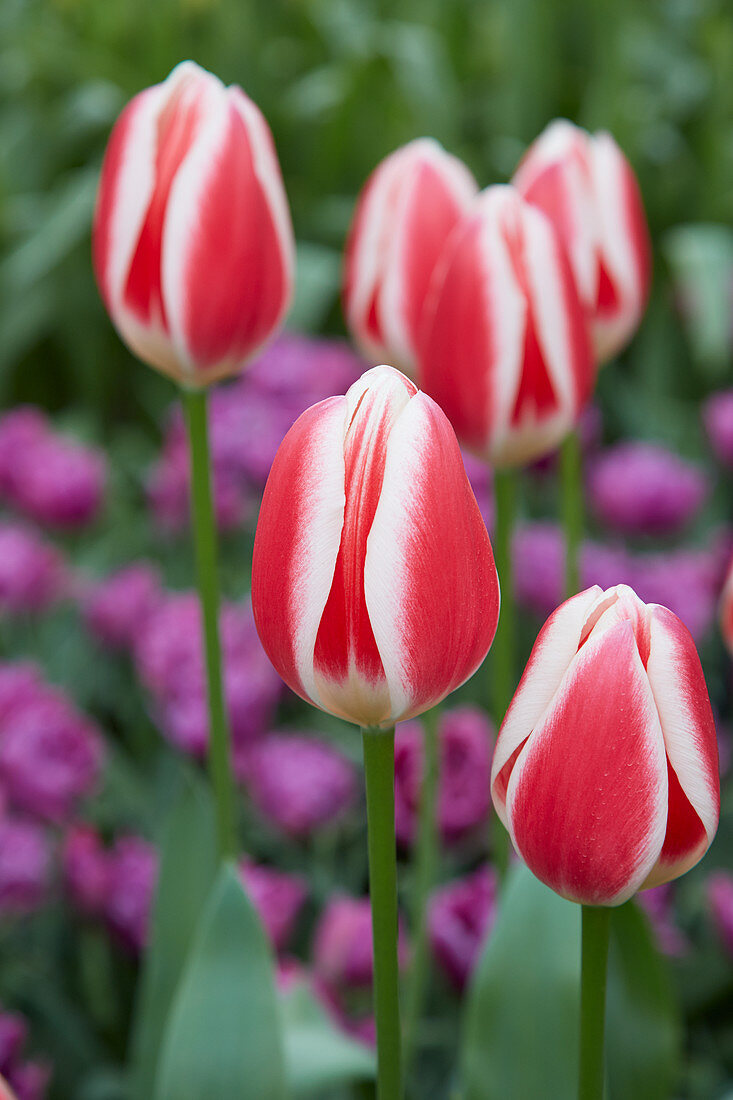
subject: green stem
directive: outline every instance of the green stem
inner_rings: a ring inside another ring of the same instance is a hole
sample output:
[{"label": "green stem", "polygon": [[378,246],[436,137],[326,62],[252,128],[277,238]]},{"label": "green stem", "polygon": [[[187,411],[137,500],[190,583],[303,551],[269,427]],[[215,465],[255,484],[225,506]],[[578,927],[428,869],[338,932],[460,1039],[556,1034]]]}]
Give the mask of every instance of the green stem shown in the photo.
[{"label": "green stem", "polygon": [[412,892],[412,955],[406,991],[404,1057],[406,1073],[415,1047],[415,1034],[423,1006],[429,971],[427,920],[428,899],[435,880],[439,855],[438,810],[437,806],[440,767],[438,730],[439,726],[439,707],[434,707],[424,714],[422,722],[424,733],[424,760],[418,819],[418,831],[414,850],[415,866],[415,879]]},{"label": "green stem", "polygon": [[388,731],[365,728],[362,732],[366,783],[370,895],[372,915],[374,958],[374,995],[377,1036],[378,1079],[377,1100],[400,1100],[402,1094],[401,1075],[401,1042],[399,1000],[398,934],[396,852],[394,806],[394,728]]},{"label": "green stem", "polygon": [[183,400],[187,423],[190,453],[192,522],[196,555],[199,593],[203,622],[209,719],[209,738],[208,759],[210,776],[216,803],[218,847],[221,859],[237,855],[234,809],[234,786],[231,765],[230,736],[223,689],[219,632],[219,596],[217,554],[217,534],[212,498],[210,463],[207,424],[207,391],[183,391]]},{"label": "green stem", "polygon": [[575,595],[580,590],[580,554],[584,525],[582,455],[580,443],[577,431],[571,431],[565,438],[562,444],[560,453],[562,510],[563,523],[565,534],[565,598]]},{"label": "green stem", "polygon": [[[513,469],[494,471],[495,527],[493,547],[501,591],[501,611],[492,650],[493,662],[492,698],[494,719],[498,730],[515,691],[516,645],[516,608],[514,598],[512,564],[512,538],[516,514],[517,474]],[[495,866],[501,881],[505,877],[509,856],[509,836],[495,812],[492,816],[492,846]]]},{"label": "green stem", "polygon": [[610,908],[582,905],[582,947],[579,1074],[578,1100],[602,1100],[604,1088],[604,1042],[606,986],[610,922]]}]

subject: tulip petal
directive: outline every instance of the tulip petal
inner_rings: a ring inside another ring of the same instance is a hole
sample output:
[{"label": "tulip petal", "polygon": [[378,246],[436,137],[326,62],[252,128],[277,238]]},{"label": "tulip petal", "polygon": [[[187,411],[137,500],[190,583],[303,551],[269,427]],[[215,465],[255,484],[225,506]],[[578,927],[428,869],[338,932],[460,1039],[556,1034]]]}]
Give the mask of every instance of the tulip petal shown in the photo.
[{"label": "tulip petal", "polygon": [[697,863],[710,844],[717,829],[720,806],[717,737],[705,679],[694,642],[687,628],[667,608],[651,604],[651,640],[647,671],[659,714],[670,772],[670,794],[667,831],[659,861],[648,881],[649,887],[675,878]]},{"label": "tulip petal", "polygon": [[286,683],[300,696],[322,707],[315,681],[313,655],[319,626],[332,584],[341,538],[345,505],[343,436],[347,404],[345,397],[333,397],[310,408],[294,423],[277,452],[263,497],[255,541],[252,572],[252,601],[258,632],[268,656]]},{"label": "tulip petal", "polygon": [[619,905],[641,887],[656,861],[664,841],[668,799],[666,757],[658,713],[647,676],[640,659],[631,622],[620,623],[586,643],[568,669],[554,701],[520,753],[510,778],[507,794],[507,813],[513,842],[532,871],[552,889],[571,900],[589,904]]},{"label": "tulip petal", "polygon": [[391,702],[390,722],[400,721],[429,707],[469,678],[484,658],[495,633],[499,606],[498,581],[488,534],[469,485],[455,436],[442,411],[424,394],[418,393],[409,403],[392,430],[388,444],[381,495],[367,543],[364,583],[366,600],[373,631],[385,671]]},{"label": "tulip petal", "polygon": [[492,766],[491,788],[494,804],[501,821],[507,826],[506,807],[506,793],[511,771],[507,766],[534,729],[553,700],[578,649],[584,624],[594,605],[604,593],[597,585],[578,594],[560,605],[547,620],[537,637],[519,685],[502,724],[495,748]]}]

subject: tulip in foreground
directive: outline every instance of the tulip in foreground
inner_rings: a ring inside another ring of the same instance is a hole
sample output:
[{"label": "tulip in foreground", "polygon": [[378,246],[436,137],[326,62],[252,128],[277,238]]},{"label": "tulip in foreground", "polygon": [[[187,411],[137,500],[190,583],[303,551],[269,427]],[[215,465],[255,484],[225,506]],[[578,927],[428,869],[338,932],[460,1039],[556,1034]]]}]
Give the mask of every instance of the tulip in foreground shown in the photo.
[{"label": "tulip in foreground", "polygon": [[464,214],[479,189],[467,167],[432,139],[420,138],[400,148],[383,160],[370,176],[359,197],[346,249],[343,297],[346,321],[357,344],[372,362],[389,361],[414,376],[419,326],[430,280],[449,235]]},{"label": "tulip in foreground", "polygon": [[595,370],[583,314],[568,261],[549,219],[525,202],[512,186],[493,186],[483,191],[446,246],[424,312],[420,341],[420,384],[445,409],[462,444],[497,467],[523,465],[554,449],[576,422],[593,389]]},{"label": "tulip in foreground", "polygon": [[190,387],[200,387],[237,372],[279,326],[291,297],[294,251],[289,211],[270,130],[257,107],[238,86],[225,87],[218,78],[187,60],[176,67],[164,82],[139,92],[124,109],[112,132],[103,163],[93,229],[93,259],[98,285],[113,322],[126,344],[145,362]]},{"label": "tulip in foreground", "polygon": [[610,906],[620,905],[639,890],[675,879],[696,864],[708,849],[717,829],[720,804],[717,744],[711,707],[699,658],[690,633],[671,611],[657,604],[645,605],[628,586],[621,585],[605,590],[589,588],[559,606],[543,627],[499,734],[492,767],[493,801],[519,853],[536,876],[564,897],[583,904],[579,1100],[602,1100],[604,1079],[603,1038]]},{"label": "tulip in foreground", "polygon": [[454,431],[438,406],[395,369],[381,365],[369,371],[342,396],[328,399],[307,410],[290,430],[278,451],[266,486],[255,539],[252,584],[253,613],[263,645],[281,676],[295,692],[316,706],[362,726],[367,795],[370,890],[373,918],[379,1100],[398,1100],[401,1093],[394,790],[394,723],[431,707],[470,676],[482,661],[494,636],[499,610],[499,589],[490,541],[466,476]]},{"label": "tulip in foreground", "polygon": [[619,352],[638,328],[648,297],[651,274],[651,250],[643,202],[633,170],[613,137],[605,131],[591,134],[561,118],[552,122],[528,149],[512,181],[524,198],[551,218],[569,257],[579,295],[587,312],[597,358],[601,364]]}]

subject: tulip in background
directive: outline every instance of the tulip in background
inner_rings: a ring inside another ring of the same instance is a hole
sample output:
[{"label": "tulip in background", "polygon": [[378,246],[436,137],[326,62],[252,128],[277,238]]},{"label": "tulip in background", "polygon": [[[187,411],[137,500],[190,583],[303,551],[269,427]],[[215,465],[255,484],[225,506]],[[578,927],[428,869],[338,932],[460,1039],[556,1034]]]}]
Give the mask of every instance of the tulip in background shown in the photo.
[{"label": "tulip in background", "polygon": [[608,589],[591,588],[566,601],[551,616],[539,634],[523,676],[499,734],[492,766],[492,794],[497,811],[507,827],[517,850],[534,874],[559,894],[583,905],[583,976],[581,1018],[581,1097],[601,1099],[603,1078],[602,1029],[608,925],[607,907],[621,904],[639,890],[675,879],[697,863],[710,845],[717,829],[720,801],[716,732],[708,694],[696,647],[687,629],[666,607],[645,604],[626,585]]},{"label": "tulip in background", "polygon": [[191,459],[192,510],[206,651],[210,735],[209,760],[217,804],[220,854],[233,855],[236,850],[233,789],[229,739],[222,686],[218,615],[217,545],[211,490],[206,387],[221,378],[238,373],[281,324],[292,293],[294,246],[288,206],[270,130],[259,110],[238,86],[225,87],[219,79],[187,60],[176,67],[167,80],[136,95],[116,122],[105,154],[94,220],[93,260],[100,291],[117,330],[134,353],[151,366],[174,378],[183,388]]},{"label": "tulip in background", "polygon": [[651,276],[651,247],[642,199],[634,173],[614,138],[607,132],[592,134],[561,118],[551,123],[526,151],[512,181],[524,198],[550,217],[568,254],[579,296],[588,316],[597,360],[602,364],[617,354],[626,344],[640,323],[648,296]]},{"label": "tulip in background", "polygon": [[466,680],[481,663],[493,639],[499,611],[499,587],[489,538],[466,476],[455,435],[440,408],[394,368],[381,365],[369,371],[342,396],[328,399],[307,410],[289,431],[277,454],[265,489],[255,540],[252,583],[253,612],[262,643],[281,676],[296,693],[315,705],[362,727],[367,790],[370,890],[374,921],[375,983],[380,1097],[391,1100],[401,1094],[394,791],[394,723],[427,710]]},{"label": "tulip in background", "polygon": [[720,599],[719,614],[720,628],[724,643],[729,654],[733,655],[733,561],[732,559],[727,572]]},{"label": "tulip in background", "polygon": [[431,279],[448,237],[468,209],[479,188],[467,167],[432,139],[424,138],[410,142],[385,158],[369,177],[358,199],[345,253],[343,299],[346,321],[356,343],[371,362],[391,362],[413,377],[417,369],[417,343],[422,313]]}]

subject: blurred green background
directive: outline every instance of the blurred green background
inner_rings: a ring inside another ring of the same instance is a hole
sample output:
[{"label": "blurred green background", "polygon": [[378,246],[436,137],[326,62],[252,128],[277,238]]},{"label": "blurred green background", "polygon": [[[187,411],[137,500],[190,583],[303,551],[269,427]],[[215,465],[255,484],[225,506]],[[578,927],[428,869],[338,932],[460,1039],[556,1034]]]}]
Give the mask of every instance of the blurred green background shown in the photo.
[{"label": "blurred green background", "polygon": [[[113,120],[129,96],[164,77],[183,57],[191,57],[229,82],[238,82],[262,107],[274,131],[300,245],[299,294],[291,324],[339,332],[338,282],[340,254],[356,192],[378,160],[402,142],[430,132],[467,161],[483,185],[508,179],[526,145],[555,115],[565,115],[587,127],[612,129],[639,174],[657,250],[655,291],[647,322],[604,404],[629,435],[657,419],[658,435],[687,451],[687,419],[675,416],[675,399],[694,398],[725,379],[729,362],[731,236],[725,228],[733,209],[733,19],[729,0],[617,0],[515,0],[495,4],[479,0],[398,0],[389,4],[357,0],[137,0],[2,0],[0,21],[0,403],[32,399],[54,410],[76,406],[91,419],[91,434],[104,433],[112,420],[132,419],[153,427],[171,390],[131,359],[116,339],[96,293],[89,258],[89,229],[100,158]],[[669,285],[669,261],[698,288],[700,260],[705,260],[704,319],[690,326],[692,346],[681,341]],[[679,233],[676,226],[708,222],[715,227]],[[638,402],[640,384],[652,400]]]}]

